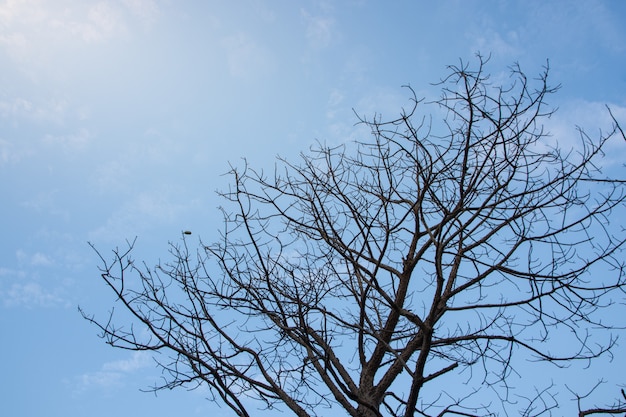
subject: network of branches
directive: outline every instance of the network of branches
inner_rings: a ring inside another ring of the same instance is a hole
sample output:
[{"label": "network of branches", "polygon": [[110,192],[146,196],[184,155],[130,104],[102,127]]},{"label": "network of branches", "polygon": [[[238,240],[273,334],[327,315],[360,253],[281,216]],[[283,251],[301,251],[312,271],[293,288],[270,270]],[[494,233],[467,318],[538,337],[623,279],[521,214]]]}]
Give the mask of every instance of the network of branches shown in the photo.
[{"label": "network of branches", "polygon": [[[251,416],[258,408],[280,408],[302,417],[344,413],[349,416],[550,415],[562,401],[551,384],[518,391],[510,381],[521,376],[526,368],[551,366],[551,374],[576,361],[592,361],[614,350],[621,323],[607,320],[607,310],[623,316],[626,282],[624,258],[626,180],[601,168],[607,146],[623,146],[626,137],[608,108],[613,126],[593,137],[580,129],[578,137],[552,138],[542,125],[552,113],[545,100],[558,89],[548,84],[548,68],[531,80],[515,65],[502,85],[493,83],[485,72],[485,60],[480,57],[474,68],[463,63],[448,68],[449,74],[439,82],[442,96],[434,102],[419,100],[409,86],[410,104],[396,119],[359,117],[359,122],[370,129],[371,135],[353,144],[334,146],[317,145],[295,162],[279,158],[272,173],[247,166],[232,169],[232,187],[221,194],[225,201],[222,232],[216,242],[192,248],[188,236],[170,246],[170,259],[153,267],[133,260],[134,242],[113,252],[112,260],[101,254],[101,276],[122,305],[104,320],[82,313],[98,326],[109,344],[123,349],[154,351],[164,379],[155,389],[201,386],[238,416]],[[615,386],[617,402],[603,406],[585,403],[586,397],[575,393],[580,415],[626,413],[626,403]]]}]

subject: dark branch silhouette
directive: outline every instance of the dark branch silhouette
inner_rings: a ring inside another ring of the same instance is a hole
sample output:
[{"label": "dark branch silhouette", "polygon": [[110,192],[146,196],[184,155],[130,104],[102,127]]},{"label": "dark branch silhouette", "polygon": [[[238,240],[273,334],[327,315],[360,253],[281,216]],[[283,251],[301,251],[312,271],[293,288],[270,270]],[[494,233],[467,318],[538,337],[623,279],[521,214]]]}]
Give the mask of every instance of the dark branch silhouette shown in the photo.
[{"label": "dark branch silhouette", "polygon": [[[204,386],[239,416],[252,416],[250,408],[283,406],[299,417],[325,415],[330,406],[352,416],[496,416],[503,408],[519,410],[520,416],[548,413],[559,404],[549,388],[536,390],[536,397],[510,399],[508,380],[524,360],[533,360],[565,366],[576,360],[593,360],[614,348],[620,323],[607,321],[605,313],[624,304],[625,179],[602,172],[601,163],[608,141],[626,139],[614,116],[612,129],[593,138],[581,130],[575,144],[560,148],[541,124],[554,112],[545,102],[558,88],[548,85],[548,68],[531,80],[515,64],[505,85],[493,84],[484,71],[485,60],[480,57],[476,70],[465,64],[449,67],[449,75],[440,82],[442,97],[435,102],[420,101],[409,86],[410,106],[395,120],[360,117],[360,122],[371,129],[371,136],[359,142],[333,147],[319,145],[296,162],[279,159],[273,172],[257,171],[247,165],[232,169],[232,187],[221,194],[228,204],[219,240],[190,250],[188,236],[170,246],[170,260],[152,268],[131,258],[135,242],[114,251],[112,260],[100,254],[102,278],[115,294],[125,315],[118,317],[117,309],[104,321],[82,313],[99,327],[108,344],[125,349],[158,351],[164,382],[153,389]],[[609,413],[625,412],[623,400],[612,407],[596,408]],[[580,416],[600,413],[595,408],[580,412]]]}]

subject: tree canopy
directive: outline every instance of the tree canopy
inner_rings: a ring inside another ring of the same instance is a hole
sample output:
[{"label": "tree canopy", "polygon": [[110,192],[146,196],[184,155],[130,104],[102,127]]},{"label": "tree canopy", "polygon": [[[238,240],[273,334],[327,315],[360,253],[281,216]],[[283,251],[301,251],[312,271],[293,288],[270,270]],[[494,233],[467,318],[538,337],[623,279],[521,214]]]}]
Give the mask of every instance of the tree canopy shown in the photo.
[{"label": "tree canopy", "polygon": [[[108,344],[125,349],[163,352],[157,359],[165,381],[153,389],[203,386],[240,416],[251,416],[258,407],[279,407],[301,417],[326,415],[328,408],[352,416],[397,416],[547,414],[560,403],[547,385],[513,396],[515,389],[508,382],[519,367],[555,365],[549,373],[578,360],[593,360],[614,350],[624,311],[625,183],[622,169],[602,170],[607,145],[626,139],[614,115],[611,128],[594,136],[580,129],[578,138],[553,138],[543,125],[553,112],[546,99],[559,89],[548,84],[548,66],[535,78],[528,78],[517,64],[510,68],[509,78],[498,84],[485,73],[485,60],[480,57],[474,67],[464,63],[451,67],[439,84],[442,96],[434,101],[419,100],[411,86],[409,106],[396,118],[358,117],[372,134],[354,143],[329,146],[320,143],[294,162],[279,158],[272,173],[245,165],[231,168],[232,187],[224,192],[223,226],[216,242],[193,247],[185,231],[180,242],[171,244],[169,260],[152,267],[132,259],[134,243],[114,250],[112,260],[100,253],[102,278],[124,307],[104,320],[82,313],[98,326]],[[583,395],[578,395],[580,415],[626,412],[626,406],[616,386],[617,402],[599,408],[585,403]]]}]

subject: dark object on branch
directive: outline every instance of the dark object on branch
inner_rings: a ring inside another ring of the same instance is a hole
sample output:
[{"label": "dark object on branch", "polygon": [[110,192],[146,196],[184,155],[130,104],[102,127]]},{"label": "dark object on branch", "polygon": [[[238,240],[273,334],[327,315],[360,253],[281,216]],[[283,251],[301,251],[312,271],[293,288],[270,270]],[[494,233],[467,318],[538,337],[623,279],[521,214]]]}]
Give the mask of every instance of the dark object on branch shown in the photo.
[{"label": "dark object on branch", "polygon": [[[443,95],[436,103],[420,103],[413,94],[410,108],[396,120],[360,119],[372,132],[371,138],[352,146],[318,147],[295,163],[280,159],[271,176],[246,166],[232,170],[233,187],[222,195],[235,210],[224,212],[225,225],[219,242],[191,252],[186,241],[171,245],[171,261],[151,269],[131,260],[132,243],[126,250],[115,250],[111,261],[102,256],[102,277],[131,316],[132,326],[116,327],[116,315],[102,321],[84,316],[97,325],[110,345],[127,349],[162,352],[165,383],[153,389],[204,385],[240,416],[250,416],[250,397],[261,407],[284,406],[298,416],[326,415],[328,406],[352,416],[483,415],[499,413],[495,404],[518,408],[522,415],[537,415],[558,405],[547,389],[524,401],[510,399],[507,381],[521,360],[532,358],[561,366],[573,361],[593,359],[614,348],[614,324],[599,319],[624,292],[624,224],[625,180],[604,175],[598,168],[607,141],[623,134],[616,121],[611,131],[593,140],[581,130],[578,144],[567,152],[548,144],[541,122],[553,112],[545,107],[546,96],[557,91],[547,84],[548,69],[531,82],[516,65],[509,86],[490,85],[481,58],[475,71],[464,65],[450,67],[450,74],[441,83]],[[417,113],[432,104],[445,115],[441,125]],[[499,395],[490,404],[484,396]]]}]

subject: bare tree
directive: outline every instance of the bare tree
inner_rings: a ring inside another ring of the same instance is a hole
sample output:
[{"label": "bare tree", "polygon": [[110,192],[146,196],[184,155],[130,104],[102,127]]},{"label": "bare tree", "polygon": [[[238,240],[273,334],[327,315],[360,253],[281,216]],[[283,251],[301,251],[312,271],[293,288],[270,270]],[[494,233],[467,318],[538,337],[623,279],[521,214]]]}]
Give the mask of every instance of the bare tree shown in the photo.
[{"label": "bare tree", "polygon": [[[611,353],[620,323],[607,321],[606,310],[623,308],[626,283],[622,251],[625,244],[624,211],[626,180],[606,174],[599,168],[607,143],[624,137],[614,116],[612,129],[593,138],[581,130],[576,144],[563,151],[545,132],[541,123],[553,113],[545,99],[558,89],[548,86],[548,67],[535,79],[528,79],[518,66],[512,66],[508,85],[493,85],[484,71],[485,60],[479,57],[477,69],[464,64],[449,67],[449,75],[440,82],[442,97],[434,102],[419,101],[410,87],[411,105],[395,120],[359,117],[359,121],[372,130],[370,139],[335,147],[319,145],[294,163],[280,158],[271,174],[245,167],[232,169],[233,187],[222,194],[232,208],[224,211],[224,226],[218,241],[191,251],[185,232],[180,243],[170,245],[171,260],[151,268],[132,259],[133,241],[124,249],[115,249],[112,261],[101,255],[102,277],[130,317],[113,310],[108,321],[82,314],[98,326],[109,344],[123,349],[157,351],[165,382],[153,389],[203,386],[240,416],[251,416],[250,408],[283,406],[299,417],[324,415],[328,406],[352,416],[497,415],[502,406],[523,415],[549,414],[559,403],[548,386],[522,401],[507,383],[522,361],[530,359],[561,366]],[[624,412],[624,403],[597,409],[608,412]]]}]

